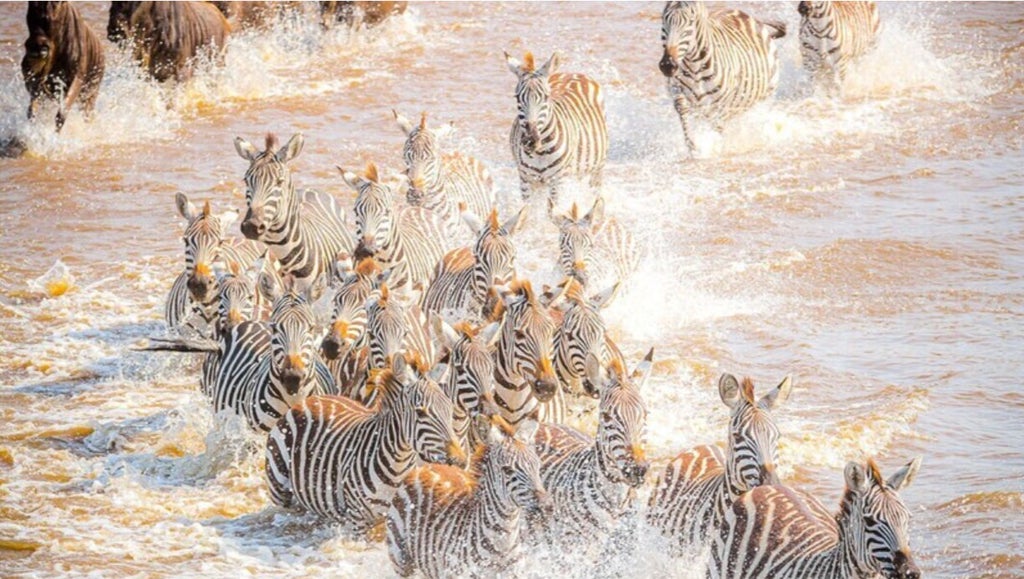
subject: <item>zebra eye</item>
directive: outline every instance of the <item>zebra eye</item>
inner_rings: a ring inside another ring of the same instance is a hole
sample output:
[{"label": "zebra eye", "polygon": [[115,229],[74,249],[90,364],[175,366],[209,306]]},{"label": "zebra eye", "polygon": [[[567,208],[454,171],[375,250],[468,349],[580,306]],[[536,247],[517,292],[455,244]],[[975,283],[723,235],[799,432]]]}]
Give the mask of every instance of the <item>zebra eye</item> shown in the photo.
[{"label": "zebra eye", "polygon": [[502,468],[502,472],[507,476],[512,476],[516,474],[516,472],[513,466],[509,465],[503,465]]},{"label": "zebra eye", "polygon": [[415,408],[417,415],[421,417],[426,417],[427,415],[427,408],[424,406],[419,406]]}]

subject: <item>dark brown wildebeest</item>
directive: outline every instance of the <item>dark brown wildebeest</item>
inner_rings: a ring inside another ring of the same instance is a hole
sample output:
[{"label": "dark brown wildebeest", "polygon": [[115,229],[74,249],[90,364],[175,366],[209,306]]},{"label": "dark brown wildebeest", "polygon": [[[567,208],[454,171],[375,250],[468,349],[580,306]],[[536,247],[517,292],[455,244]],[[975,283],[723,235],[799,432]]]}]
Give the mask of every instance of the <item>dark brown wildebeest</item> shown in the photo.
[{"label": "dark brown wildebeest", "polygon": [[98,37],[88,26],[75,7],[69,2],[28,2],[26,19],[30,35],[25,43],[25,54],[21,64],[25,85],[31,97],[27,116],[33,119],[38,99],[42,96],[55,99],[64,91],[56,117],[56,127],[59,132],[65,121],[67,112],[75,101],[80,99],[84,111],[89,115],[93,110],[104,72],[105,60],[101,43]]},{"label": "dark brown wildebeest", "polygon": [[267,28],[288,12],[297,12],[302,10],[302,2],[296,1],[211,1],[228,20],[234,28],[242,29],[255,28]]},{"label": "dark brown wildebeest", "polygon": [[230,31],[230,26],[224,16],[211,2],[112,2],[108,23],[107,38],[114,42],[130,40],[134,57],[158,83],[173,78],[180,82],[192,76],[192,62],[196,56],[208,50],[219,56],[223,50]]},{"label": "dark brown wildebeest", "polygon": [[404,13],[409,2],[403,1],[320,1],[321,26],[329,28],[336,22],[344,22],[350,29],[357,30],[363,26],[372,27],[382,22],[390,16]]}]

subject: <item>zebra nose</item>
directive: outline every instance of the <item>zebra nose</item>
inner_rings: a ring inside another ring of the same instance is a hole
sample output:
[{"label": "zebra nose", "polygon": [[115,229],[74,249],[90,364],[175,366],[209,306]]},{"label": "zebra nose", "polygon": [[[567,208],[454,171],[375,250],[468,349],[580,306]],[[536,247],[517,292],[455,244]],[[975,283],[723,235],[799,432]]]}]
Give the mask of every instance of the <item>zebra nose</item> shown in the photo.
[{"label": "zebra nose", "polygon": [[552,399],[555,395],[559,386],[557,380],[551,380],[542,378],[537,380],[534,384],[533,392],[537,400],[541,402],[546,402]]},{"label": "zebra nose", "polygon": [[903,550],[899,550],[894,555],[893,563],[896,569],[896,577],[903,579],[920,579],[920,571],[914,562],[910,554]]},{"label": "zebra nose", "polygon": [[[213,285],[213,279],[212,275],[203,275],[198,273],[190,277],[187,281],[186,286],[193,298],[201,302],[206,300]],[[197,266],[197,271],[200,269]]]},{"label": "zebra nose", "polygon": [[240,228],[242,233],[246,238],[255,240],[262,234],[265,232],[266,228],[265,224],[250,215],[249,214],[241,224]]},{"label": "zebra nose", "polygon": [[330,360],[336,360],[340,355],[341,348],[340,339],[333,333],[325,337],[321,345],[321,348],[325,357]]},{"label": "zebra nose", "polygon": [[673,76],[678,68],[668,52],[666,51],[659,62],[659,68],[662,74],[667,77]]}]

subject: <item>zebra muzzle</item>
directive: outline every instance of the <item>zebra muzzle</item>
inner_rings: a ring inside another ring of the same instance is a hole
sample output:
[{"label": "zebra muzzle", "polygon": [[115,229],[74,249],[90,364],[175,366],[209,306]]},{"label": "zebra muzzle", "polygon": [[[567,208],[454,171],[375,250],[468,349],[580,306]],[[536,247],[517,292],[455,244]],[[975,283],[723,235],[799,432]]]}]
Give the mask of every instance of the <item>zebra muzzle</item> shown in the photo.
[{"label": "zebra muzzle", "polygon": [[910,554],[902,550],[898,550],[894,555],[893,563],[895,567],[895,574],[892,576],[896,579],[920,579],[921,574],[919,569],[914,562]]},{"label": "zebra muzzle", "polygon": [[659,68],[662,74],[666,77],[672,77],[678,69],[674,59],[673,59],[666,50],[659,62]]},{"label": "zebra muzzle", "polygon": [[453,440],[454,441],[449,442],[446,448],[446,458],[445,462],[449,465],[456,466],[464,468],[468,462],[467,456],[458,442]]}]

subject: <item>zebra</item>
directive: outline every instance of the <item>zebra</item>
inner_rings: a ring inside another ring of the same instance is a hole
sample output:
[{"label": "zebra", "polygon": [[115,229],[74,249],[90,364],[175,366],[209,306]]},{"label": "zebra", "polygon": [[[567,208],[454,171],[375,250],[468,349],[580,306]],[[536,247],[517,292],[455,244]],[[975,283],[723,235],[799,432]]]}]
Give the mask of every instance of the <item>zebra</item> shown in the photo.
[{"label": "zebra", "polygon": [[268,431],[292,405],[311,395],[335,393],[335,384],[330,371],[316,356],[317,336],[314,332],[318,326],[312,305],[324,290],[327,278],[321,275],[314,284],[288,276],[284,278],[282,288],[270,274],[260,273],[259,290],[273,306],[268,323],[241,323],[222,343],[220,368],[212,392],[214,411],[219,412],[229,409],[243,416],[254,430]]},{"label": "zebra", "polygon": [[565,403],[553,365],[553,340],[556,327],[548,308],[558,297],[547,303],[541,303],[528,280],[514,280],[492,314],[492,319],[497,320],[504,315],[495,361],[495,385],[494,400],[503,418],[514,426],[531,416],[551,422],[561,422],[565,413]]},{"label": "zebra", "polygon": [[671,539],[675,554],[682,554],[706,545],[720,527],[725,514],[734,500],[743,493],[757,486],[780,482],[775,471],[778,431],[771,414],[789,397],[793,380],[788,376],[773,390],[758,400],[754,398],[754,387],[750,378],[745,378],[741,385],[733,375],[726,373],[721,376],[718,385],[721,399],[731,411],[725,456],[717,446],[699,446],[680,453],[667,465],[650,497],[647,518],[649,524]]},{"label": "zebra", "polygon": [[368,532],[384,516],[399,484],[419,460],[464,466],[467,460],[452,428],[452,404],[429,374],[419,353],[410,353],[408,358],[395,356],[390,368],[376,372],[372,383],[380,391],[373,406],[367,407],[346,397],[330,396],[309,397],[287,411],[270,432],[267,440],[265,473],[272,501],[283,508],[301,508],[342,523],[355,532]]},{"label": "zebra", "polygon": [[436,312],[448,319],[476,318],[481,316],[490,286],[508,284],[513,276],[516,250],[510,236],[522,228],[526,216],[525,207],[503,224],[498,221],[497,209],[492,209],[486,223],[482,224],[473,213],[465,212],[462,216],[477,237],[472,249],[464,247],[450,251],[438,262],[430,282],[421,298],[420,307],[426,313]]},{"label": "zebra", "polygon": [[442,225],[434,213],[419,207],[407,207],[396,211],[392,189],[379,181],[376,165],[369,163],[363,176],[338,168],[346,183],[358,192],[353,211],[355,215],[357,245],[354,256],[358,259],[371,255],[385,268],[390,269],[389,284],[393,289],[422,286],[429,280],[435,264],[443,257],[447,244]]},{"label": "zebra", "polygon": [[621,519],[633,506],[636,490],[643,485],[650,464],[644,451],[647,409],[640,392],[652,369],[653,347],[629,375],[620,359],[612,360],[606,371],[601,361],[592,354],[586,358],[587,374],[600,393],[600,414],[596,438],[591,438],[567,426],[542,424],[534,439],[535,448],[541,460],[541,474],[545,487],[552,496],[553,510],[543,524],[546,533],[571,544],[581,544],[592,541],[600,546]]},{"label": "zebra", "polygon": [[717,535],[707,575],[712,578],[741,578],[752,577],[864,579],[882,576],[895,579],[919,579],[922,573],[914,562],[909,543],[910,513],[897,493],[913,481],[922,459],[916,458],[885,480],[872,458],[864,464],[849,461],[844,472],[846,486],[837,513],[829,515],[817,499],[782,485],[760,486],[739,497],[726,513],[724,524]]},{"label": "zebra", "polygon": [[621,367],[623,361],[621,352],[608,335],[600,310],[609,303],[619,288],[620,283],[588,298],[584,297],[582,284],[572,278],[566,278],[565,299],[558,305],[562,312],[562,318],[554,334],[554,364],[556,372],[564,390],[577,396],[582,394],[597,398],[599,391],[586,372],[586,363],[589,356],[594,355],[603,366],[616,359]]},{"label": "zebra", "polygon": [[217,314],[213,324],[213,337],[218,343],[218,351],[205,354],[200,381],[200,389],[204,394],[212,399],[214,386],[220,371],[220,366],[227,342],[239,337],[234,334],[241,324],[257,320],[259,315],[257,300],[258,292],[256,286],[256,278],[263,267],[262,260],[258,260],[243,272],[240,265],[233,261],[228,261],[228,271],[217,276]]},{"label": "zebra", "polygon": [[[371,256],[359,261],[355,268],[336,264],[335,269],[340,278],[340,285],[333,296],[332,321],[328,332],[321,344],[321,352],[341,394],[356,398],[365,384],[368,369],[367,322],[367,302],[373,293],[386,278],[379,265]],[[339,264],[348,260],[346,256],[338,260]]]},{"label": "zebra", "polygon": [[483,164],[477,159],[457,153],[442,155],[438,132],[427,128],[427,116],[424,112],[417,127],[397,111],[392,110],[395,120],[406,136],[406,141],[403,147],[403,155],[409,186],[406,195],[409,206],[420,206],[432,211],[443,219],[450,235],[459,235],[460,205],[464,204],[474,215],[483,215],[496,203],[493,179]]},{"label": "zebra", "polygon": [[681,123],[687,147],[692,157],[695,150],[691,122],[695,117],[711,121],[720,133],[724,122],[747,110],[773,93],[778,83],[779,61],[775,40],[783,37],[786,32],[785,24],[780,22],[762,22],[739,10],[718,10],[709,12],[703,2],[668,1],[663,11],[661,35],[663,55],[659,63],[660,70],[667,79],[668,92]]},{"label": "zebra", "polygon": [[165,320],[169,329],[178,330],[186,328],[199,335],[215,339],[214,317],[217,305],[217,280],[218,270],[223,270],[226,263],[233,262],[246,269],[265,252],[258,242],[225,237],[226,230],[237,217],[237,212],[230,210],[218,215],[212,213],[208,200],[200,211],[183,192],[175,195],[176,206],[180,215],[186,220],[187,225],[182,237],[185,247],[185,268],[175,280],[165,303]]},{"label": "zebra", "polygon": [[603,169],[607,159],[608,140],[603,97],[600,85],[585,75],[577,73],[557,73],[560,57],[556,52],[538,69],[531,53],[526,53],[522,63],[505,52],[507,67],[518,79],[515,91],[518,113],[510,134],[510,146],[520,179],[520,190],[525,201],[537,189],[546,188],[551,198],[557,197],[559,184],[566,178],[589,179],[589,185],[596,190],[601,186]]},{"label": "zebra", "polygon": [[[370,297],[366,306],[367,318],[366,326],[367,366],[369,370],[379,370],[387,367],[391,358],[404,352],[418,352],[430,361],[435,360],[435,351],[426,316],[415,305],[407,307],[392,296],[388,285],[385,281]],[[373,403],[374,389],[359,390],[355,398],[367,404]]]},{"label": "zebra", "polygon": [[[604,218],[604,197],[598,197],[589,211],[581,217],[577,204],[573,203],[569,214],[557,217],[552,220],[559,230],[559,265],[564,276],[574,278],[584,285],[592,283],[594,279],[612,277],[624,283],[633,275],[639,266],[642,254],[630,231],[613,217]],[[554,216],[554,205],[549,201],[549,214]]]},{"label": "zebra", "polygon": [[314,190],[296,191],[287,164],[301,152],[304,142],[302,134],[294,134],[286,145],[275,151],[278,142],[273,134],[267,134],[264,152],[259,152],[251,143],[239,137],[234,140],[237,153],[251,163],[245,174],[247,211],[240,229],[246,238],[260,241],[269,246],[271,255],[278,262],[281,276],[291,275],[300,280],[315,281],[322,272],[329,272],[335,256],[341,252],[352,254],[353,241],[345,223],[344,213],[333,196]]},{"label": "zebra", "polygon": [[481,327],[474,327],[468,322],[459,322],[453,327],[440,317],[435,315],[431,318],[431,325],[437,340],[447,352],[446,360],[448,365],[448,379],[443,385],[447,395],[454,403],[454,427],[459,439],[471,448],[480,442],[470,427],[474,419],[485,412],[484,408],[485,400],[493,400],[494,380],[494,353],[500,333],[501,321],[493,322]]},{"label": "zebra", "polygon": [[515,430],[498,417],[494,417],[473,456],[469,470],[428,464],[413,470],[403,481],[387,513],[386,522],[388,554],[398,575],[407,577],[418,571],[428,578],[463,576],[502,576],[519,558],[521,517],[524,511],[528,518],[547,509],[551,503],[540,478],[540,462],[531,444],[537,425],[535,421],[525,421]]},{"label": "zebra", "polygon": [[812,75],[816,85],[824,87],[831,96],[838,93],[851,63],[874,48],[877,42],[880,25],[878,9],[875,2],[865,1],[834,2],[828,1],[801,1],[798,6],[801,19],[799,38],[804,68]]}]

